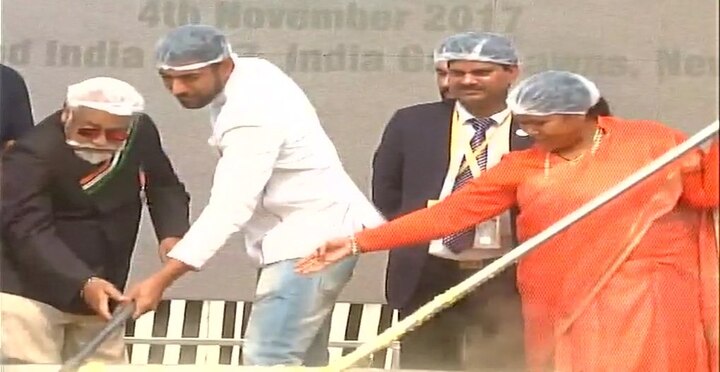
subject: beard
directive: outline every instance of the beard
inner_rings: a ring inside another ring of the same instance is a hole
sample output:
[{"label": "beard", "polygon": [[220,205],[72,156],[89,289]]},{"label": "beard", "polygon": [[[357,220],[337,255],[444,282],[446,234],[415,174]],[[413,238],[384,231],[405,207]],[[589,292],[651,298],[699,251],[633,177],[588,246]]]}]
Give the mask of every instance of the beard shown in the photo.
[{"label": "beard", "polygon": [[116,151],[106,150],[91,149],[83,146],[79,143],[75,141],[71,140],[66,140],[66,142],[73,150],[76,156],[92,164],[96,165],[108,160],[112,159]]},{"label": "beard", "polygon": [[186,97],[176,97],[178,101],[184,108],[189,109],[199,109],[203,108],[209,104],[214,100],[215,96],[206,96],[193,99]]},{"label": "beard", "polygon": [[87,150],[83,150],[77,149],[73,151],[78,157],[92,164],[96,165],[104,162],[113,158],[113,153],[101,151]]},{"label": "beard", "polygon": [[214,69],[212,86],[210,90],[206,92],[200,91],[178,95],[175,96],[181,106],[187,109],[201,109],[212,103],[216,98],[219,95],[223,92],[224,84],[218,71]]}]

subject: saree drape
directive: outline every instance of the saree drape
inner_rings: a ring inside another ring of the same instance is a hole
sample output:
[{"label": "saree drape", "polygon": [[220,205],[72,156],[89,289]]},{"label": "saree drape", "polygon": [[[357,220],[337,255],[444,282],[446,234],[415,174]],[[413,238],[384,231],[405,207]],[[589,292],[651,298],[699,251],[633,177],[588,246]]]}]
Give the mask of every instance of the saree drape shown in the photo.
[{"label": "saree drape", "polygon": [[[718,144],[716,139],[707,154],[697,150],[679,159],[546,242],[520,260],[517,278],[523,304],[528,365],[531,371],[718,371],[718,256],[710,213],[718,204]],[[597,152],[573,163],[550,155],[549,169],[545,169],[546,152],[538,148],[510,154],[499,164],[435,206],[405,216],[378,228],[365,230],[356,236],[363,250],[386,249],[438,238],[490,218],[514,205],[519,205],[518,237],[523,241],[537,234],[683,141],[684,135],[659,123],[604,117],[597,123],[605,133]]]}]

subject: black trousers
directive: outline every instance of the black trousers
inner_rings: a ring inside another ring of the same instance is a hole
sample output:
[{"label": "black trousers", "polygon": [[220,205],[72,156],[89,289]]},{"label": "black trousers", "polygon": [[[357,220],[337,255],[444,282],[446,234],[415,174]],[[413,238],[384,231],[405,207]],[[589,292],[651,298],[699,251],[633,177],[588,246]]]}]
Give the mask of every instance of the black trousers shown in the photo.
[{"label": "black trousers", "polygon": [[[478,288],[456,304],[440,313],[402,338],[400,364],[403,369],[488,371],[523,371],[525,367],[523,335],[523,324],[519,297],[515,283],[515,267],[514,265]],[[401,319],[406,317],[437,295],[475,273],[479,269],[462,269],[458,262],[430,256],[424,268],[417,289],[406,306],[398,310]],[[483,263],[488,265],[492,260]]]}]

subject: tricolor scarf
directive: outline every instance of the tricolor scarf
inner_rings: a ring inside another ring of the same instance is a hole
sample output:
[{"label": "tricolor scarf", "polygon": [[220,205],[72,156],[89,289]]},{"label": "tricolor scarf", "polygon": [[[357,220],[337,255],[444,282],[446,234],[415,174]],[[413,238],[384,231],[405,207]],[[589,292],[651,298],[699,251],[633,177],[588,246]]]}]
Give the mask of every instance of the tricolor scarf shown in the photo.
[{"label": "tricolor scarf", "polygon": [[125,165],[127,156],[126,155],[133,144],[135,135],[134,124],[130,131],[130,135],[121,148],[113,154],[112,158],[103,162],[80,180],[80,184],[83,190],[88,194],[93,194],[97,192]]}]

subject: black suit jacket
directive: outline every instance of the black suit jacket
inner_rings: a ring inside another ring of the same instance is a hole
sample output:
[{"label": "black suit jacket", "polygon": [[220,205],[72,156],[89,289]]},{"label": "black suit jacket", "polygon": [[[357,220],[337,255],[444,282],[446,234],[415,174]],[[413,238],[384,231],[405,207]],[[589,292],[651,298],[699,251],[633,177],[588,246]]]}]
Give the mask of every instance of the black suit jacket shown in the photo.
[{"label": "black suit jacket", "polygon": [[[387,124],[373,161],[372,195],[375,205],[389,219],[426,207],[428,200],[439,198],[443,183],[448,171],[451,122],[455,100],[415,105],[398,110]],[[389,304],[395,308],[402,308],[410,298],[415,290],[428,254],[428,244],[390,251],[387,271],[386,294]],[[511,124],[509,143],[511,151],[526,149],[532,145],[532,138],[515,135],[519,125],[514,119]]]},{"label": "black suit jacket", "polygon": [[4,145],[6,141],[15,140],[33,127],[34,123],[28,90],[25,82],[21,75],[15,70],[0,63],[0,145]]},{"label": "black suit jacket", "polygon": [[189,227],[189,196],[184,186],[178,179],[168,158],[162,149],[158,131],[149,116],[143,115],[137,123],[136,133],[126,152],[124,165],[97,192],[89,194],[82,190],[79,181],[93,169],[93,165],[77,157],[66,143],[59,111],[40,123],[18,141],[3,157],[0,224],[2,236],[2,245],[0,261],[0,289],[5,292],[40,301],[66,312],[85,314],[91,313],[80,297],[79,292],[88,278],[94,276],[105,278],[121,290],[124,288],[137,235],[141,213],[141,189],[139,173],[142,168],[146,176],[145,194],[157,237],[182,237]]}]

